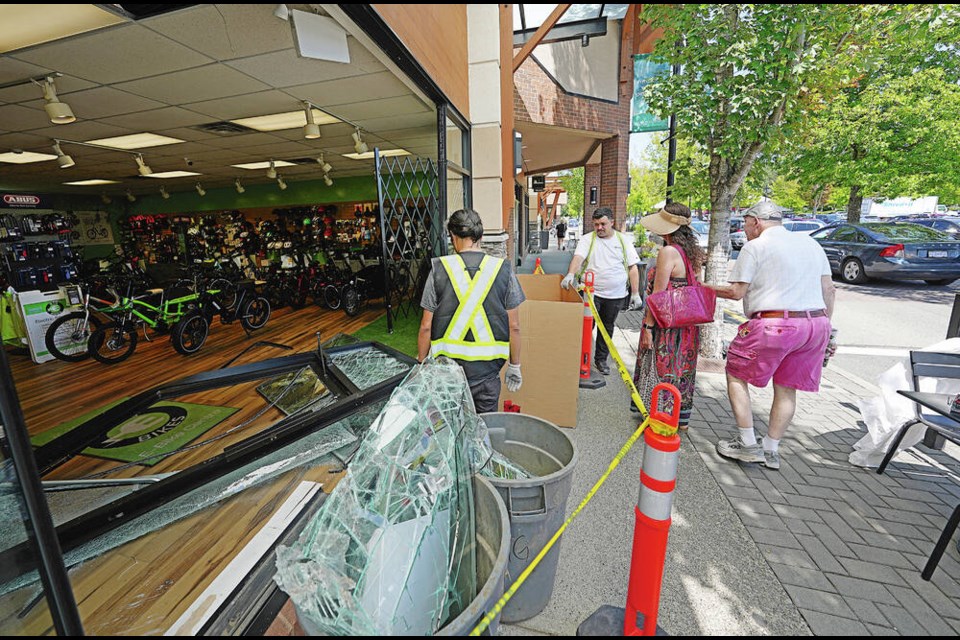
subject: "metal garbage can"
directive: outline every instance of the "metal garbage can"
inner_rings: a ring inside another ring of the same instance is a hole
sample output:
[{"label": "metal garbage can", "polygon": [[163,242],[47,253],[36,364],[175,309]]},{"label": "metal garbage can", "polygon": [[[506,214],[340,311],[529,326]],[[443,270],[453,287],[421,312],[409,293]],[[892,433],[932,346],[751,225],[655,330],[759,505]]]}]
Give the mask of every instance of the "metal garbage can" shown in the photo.
[{"label": "metal garbage can", "polygon": [[[536,477],[520,480],[489,479],[502,497],[509,515],[511,532],[510,555],[506,573],[506,583],[508,588],[536,556],[565,521],[566,505],[578,456],[572,440],[557,425],[537,417],[519,413],[495,412],[481,415],[489,430],[493,448]],[[508,623],[526,620],[540,613],[548,603],[553,591],[560,549],[558,541],[503,609],[502,621]]]}]

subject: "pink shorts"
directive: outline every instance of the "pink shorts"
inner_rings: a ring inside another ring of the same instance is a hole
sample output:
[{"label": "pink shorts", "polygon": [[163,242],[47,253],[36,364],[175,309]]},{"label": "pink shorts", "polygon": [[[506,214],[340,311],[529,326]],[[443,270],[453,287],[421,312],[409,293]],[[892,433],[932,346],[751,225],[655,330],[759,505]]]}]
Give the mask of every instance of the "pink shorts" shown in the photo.
[{"label": "pink shorts", "polygon": [[830,334],[831,323],[826,316],[808,318],[754,318],[739,326],[737,335],[728,348],[726,372],[730,375],[758,387],[765,387],[772,377],[775,384],[803,391],[815,392],[819,390],[823,361]]}]

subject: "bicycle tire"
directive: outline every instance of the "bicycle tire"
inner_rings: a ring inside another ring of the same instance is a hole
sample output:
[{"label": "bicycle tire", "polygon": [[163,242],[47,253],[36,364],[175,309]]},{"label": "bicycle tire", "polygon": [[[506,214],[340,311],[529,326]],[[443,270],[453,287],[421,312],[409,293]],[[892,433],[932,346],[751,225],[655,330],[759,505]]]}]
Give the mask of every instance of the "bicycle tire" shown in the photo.
[{"label": "bicycle tire", "polygon": [[343,309],[346,314],[351,317],[355,317],[360,313],[362,305],[361,297],[357,287],[353,284],[349,284],[342,290]]},{"label": "bicycle tire", "polygon": [[340,309],[342,302],[341,288],[336,285],[330,284],[325,287],[323,293],[324,302],[329,309],[334,310]]},{"label": "bicycle tire", "polygon": [[105,364],[115,364],[123,361],[130,357],[135,351],[137,342],[137,333],[135,325],[127,324],[119,328],[116,323],[112,322],[99,328],[91,334],[88,344],[88,350],[91,356],[98,361]]},{"label": "bicycle tire", "polygon": [[262,296],[257,296],[244,303],[244,309],[240,316],[240,323],[246,330],[251,331],[259,329],[266,325],[269,319],[271,311],[271,306],[268,300]]},{"label": "bicycle tire", "polygon": [[194,312],[188,314],[175,324],[171,333],[171,342],[175,350],[182,355],[191,355],[198,352],[205,342],[209,334],[209,323],[202,313]]},{"label": "bicycle tire", "polygon": [[216,294],[218,303],[222,309],[231,309],[236,305],[238,297],[238,288],[236,284],[224,278],[218,278],[211,281],[207,286],[207,290],[216,290],[220,293]]},{"label": "bicycle tire", "polygon": [[47,329],[45,336],[45,345],[49,353],[59,360],[70,362],[79,362],[89,358],[88,345],[91,334],[103,324],[94,316],[81,311],[77,311],[62,315],[51,323]]}]

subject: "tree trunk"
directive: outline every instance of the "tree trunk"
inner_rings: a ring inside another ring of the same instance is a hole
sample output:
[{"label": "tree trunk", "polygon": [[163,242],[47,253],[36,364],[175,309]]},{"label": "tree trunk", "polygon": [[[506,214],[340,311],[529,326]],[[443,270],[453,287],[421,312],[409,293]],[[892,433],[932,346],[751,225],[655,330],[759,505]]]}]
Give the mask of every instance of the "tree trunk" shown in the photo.
[{"label": "tree trunk", "polygon": [[847,221],[852,224],[858,224],[860,221],[861,209],[863,197],[860,185],[852,185],[850,188],[850,194],[847,206]]},{"label": "tree trunk", "polygon": [[[705,281],[714,284],[727,282],[729,254],[729,241],[731,206],[735,193],[726,185],[719,185],[711,195],[711,222],[708,254],[706,268]],[[710,324],[701,326],[700,356],[712,359],[720,359],[722,355],[721,332],[723,324],[723,305],[718,301],[714,322]]]}]

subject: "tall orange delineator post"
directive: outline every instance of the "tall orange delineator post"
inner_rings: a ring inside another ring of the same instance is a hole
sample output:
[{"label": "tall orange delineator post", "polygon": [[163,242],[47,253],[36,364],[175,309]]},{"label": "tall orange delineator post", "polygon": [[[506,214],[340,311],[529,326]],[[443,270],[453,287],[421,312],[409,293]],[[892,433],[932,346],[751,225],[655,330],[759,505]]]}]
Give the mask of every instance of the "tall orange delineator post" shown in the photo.
[{"label": "tall orange delineator post", "polygon": [[[624,620],[623,636],[655,635],[664,565],[679,458],[680,438],[677,434],[681,398],[678,390],[671,384],[660,384],[653,389],[650,414],[651,426],[644,433],[645,447],[640,477],[641,485],[638,503],[635,509],[635,527],[630,574]],[[661,393],[671,393],[673,410],[669,415],[658,410]],[[637,627],[637,612],[643,615],[643,629]]]},{"label": "tall orange delineator post", "polygon": [[[587,297],[584,296],[583,326],[582,335],[582,349],[580,369],[580,376],[581,380],[590,378],[591,370],[591,365],[590,361],[592,346],[593,318],[590,306]],[[594,273],[591,271],[586,271],[584,278],[584,285],[586,292],[593,293],[594,281]]]}]

